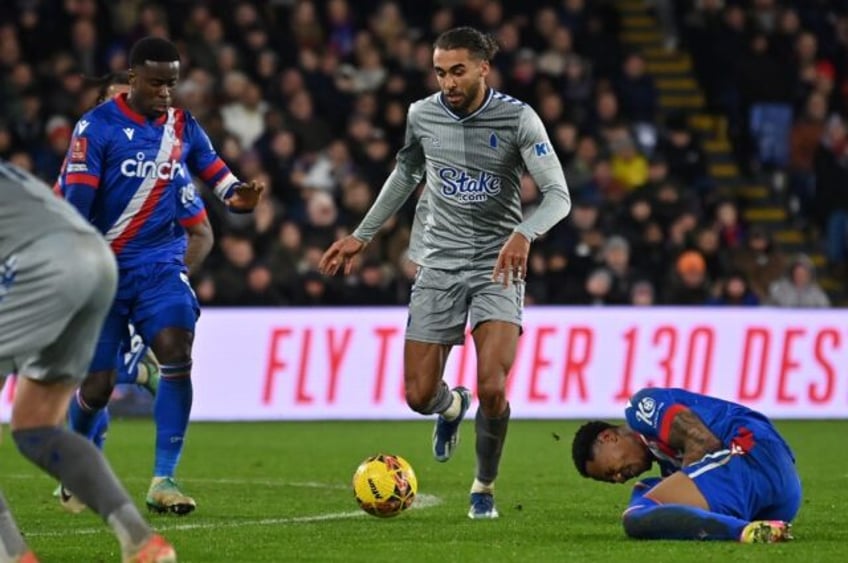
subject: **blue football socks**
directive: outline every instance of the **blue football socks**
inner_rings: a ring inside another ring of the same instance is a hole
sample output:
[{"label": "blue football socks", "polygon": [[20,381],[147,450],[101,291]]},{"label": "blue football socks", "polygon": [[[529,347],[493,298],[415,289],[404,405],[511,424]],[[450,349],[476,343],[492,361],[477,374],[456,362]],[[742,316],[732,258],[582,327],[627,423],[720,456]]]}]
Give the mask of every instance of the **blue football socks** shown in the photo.
[{"label": "blue football socks", "polygon": [[744,528],[749,522],[729,516],[711,512],[687,505],[671,504],[663,505],[641,495],[631,501],[630,507],[623,513],[623,525],[628,536],[640,539],[699,540],[738,540]]},{"label": "blue football socks", "polygon": [[161,365],[162,376],[154,404],[154,417],[156,424],[156,442],[154,476],[161,477],[172,477],[175,472],[182,450],[189,419],[193,397],[192,382],[190,377],[191,363],[184,365]]},{"label": "blue football socks", "polygon": [[68,415],[70,428],[77,433],[85,436],[90,440],[94,439],[97,428],[104,425],[105,418],[105,426],[108,427],[108,414],[105,409],[95,409],[87,405],[82,398],[78,389],[70,401]]}]

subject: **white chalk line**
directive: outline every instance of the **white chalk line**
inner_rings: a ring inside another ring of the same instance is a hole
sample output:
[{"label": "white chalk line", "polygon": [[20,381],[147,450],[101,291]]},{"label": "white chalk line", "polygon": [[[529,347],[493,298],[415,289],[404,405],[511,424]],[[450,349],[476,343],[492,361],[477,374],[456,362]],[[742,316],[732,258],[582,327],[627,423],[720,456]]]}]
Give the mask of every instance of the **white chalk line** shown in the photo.
[{"label": "white chalk line", "polygon": [[[248,519],[224,522],[205,522],[157,525],[155,530],[164,532],[173,531],[181,531],[272,526],[315,523],[364,517],[366,513],[361,510],[335,512],[304,516]],[[267,484],[271,486],[306,488],[348,489],[346,485],[314,482],[260,481],[230,479],[191,479],[190,482],[201,482],[217,484],[231,484],[248,485]],[[55,537],[73,535],[92,535],[111,532],[107,526],[101,526],[59,531],[26,531],[26,537]],[[438,495],[418,494],[413,505],[410,509],[415,510],[430,508],[441,504],[442,500]],[[20,479],[30,479],[36,476],[20,474],[3,476],[3,478]],[[142,479],[126,479],[132,481]]]},{"label": "white chalk line", "polygon": [[[307,488],[340,490],[349,488],[351,486],[338,483],[328,483],[309,481],[295,481],[251,479],[211,478],[192,478],[186,479],[186,482],[191,483],[221,485],[255,486],[276,487]],[[8,475],[0,475],[0,480],[4,479],[15,480],[26,480],[45,479],[44,475],[40,474],[10,474]],[[149,482],[150,478],[132,477],[126,477],[119,479],[123,482]]]}]

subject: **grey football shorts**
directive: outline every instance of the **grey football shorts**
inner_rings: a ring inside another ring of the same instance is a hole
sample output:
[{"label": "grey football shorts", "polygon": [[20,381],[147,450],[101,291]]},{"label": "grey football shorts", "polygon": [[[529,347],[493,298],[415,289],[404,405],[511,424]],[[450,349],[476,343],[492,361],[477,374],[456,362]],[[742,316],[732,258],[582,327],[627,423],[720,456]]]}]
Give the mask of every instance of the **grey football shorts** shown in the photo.
[{"label": "grey football shorts", "polygon": [[524,296],[524,281],[519,279],[510,283],[509,288],[491,280],[492,269],[444,270],[421,266],[418,271],[412,288],[405,339],[415,341],[451,345],[462,345],[465,341],[465,329],[469,322],[472,331],[481,323],[487,321],[505,321],[521,327]]},{"label": "grey football shorts", "polygon": [[0,374],[16,373],[20,376],[42,381],[67,380],[81,380],[86,376],[104,319],[112,304],[117,284],[117,268],[113,253],[105,241],[98,234],[73,231],[65,231],[51,234],[17,249],[8,256],[0,257],[0,266],[3,270],[3,285],[0,289]]}]

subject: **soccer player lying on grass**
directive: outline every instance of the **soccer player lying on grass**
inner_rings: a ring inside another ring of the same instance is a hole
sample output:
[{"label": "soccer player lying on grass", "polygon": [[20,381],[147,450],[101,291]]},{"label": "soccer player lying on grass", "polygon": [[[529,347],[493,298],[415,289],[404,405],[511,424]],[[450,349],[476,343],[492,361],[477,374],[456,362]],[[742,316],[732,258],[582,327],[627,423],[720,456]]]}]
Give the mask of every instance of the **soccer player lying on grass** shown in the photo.
[{"label": "soccer player lying on grass", "polygon": [[766,416],[738,404],[678,389],[652,389],[640,390],[629,400],[625,409],[626,425],[617,426],[600,421],[587,422],[576,433],[572,449],[574,463],[582,476],[612,483],[623,483],[651,469],[653,462],[658,462],[662,476],[640,480],[634,487],[629,505],[622,516],[625,533],[634,539],[677,539],[732,540],[747,543],[773,543],[792,539],[790,522],[799,510],[802,493],[793,453]]}]

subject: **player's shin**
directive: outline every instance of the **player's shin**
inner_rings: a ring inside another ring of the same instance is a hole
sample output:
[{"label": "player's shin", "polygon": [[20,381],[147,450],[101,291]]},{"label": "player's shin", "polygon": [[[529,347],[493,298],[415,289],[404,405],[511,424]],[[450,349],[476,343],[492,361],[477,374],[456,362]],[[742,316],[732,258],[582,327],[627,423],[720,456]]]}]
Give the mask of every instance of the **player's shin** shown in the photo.
[{"label": "player's shin", "polygon": [[114,388],[115,374],[114,370],[99,370],[89,374],[71,398],[68,411],[69,424],[72,430],[93,440],[99,427],[108,426],[108,421],[103,418],[109,415],[102,412],[107,406]]},{"label": "player's shin", "polygon": [[79,435],[57,427],[43,427],[12,431],[12,436],[22,454],[29,460],[68,487],[80,500],[97,513],[113,528],[125,551],[144,542],[152,534],[150,529],[120,484],[103,456],[90,442]]},{"label": "player's shin", "polygon": [[99,450],[103,450],[110,422],[110,415],[108,407],[99,410],[95,422],[92,426],[92,430],[88,437]]},{"label": "player's shin", "polygon": [[687,505],[673,504],[659,504],[651,499],[640,495],[633,500],[622,516],[622,521],[625,532],[629,537],[637,539],[702,540],[720,540],[737,541],[748,522],[737,518],[708,511]]},{"label": "player's shin", "polygon": [[184,364],[161,365],[161,378],[154,406],[154,418],[157,427],[154,476],[159,477],[173,477],[182,451],[192,404],[193,393],[191,377],[191,361]]},{"label": "player's shin", "polygon": [[98,426],[102,425],[102,420],[104,408],[90,405],[84,398],[80,388],[74,394],[69,404],[68,415],[69,425],[72,430],[89,438],[93,439]]},{"label": "player's shin", "polygon": [[472,487],[472,493],[492,493],[499,466],[510,418],[510,408],[508,403],[505,410],[498,418],[490,418],[484,415],[482,408],[478,408],[475,420],[477,465],[476,478]]}]

